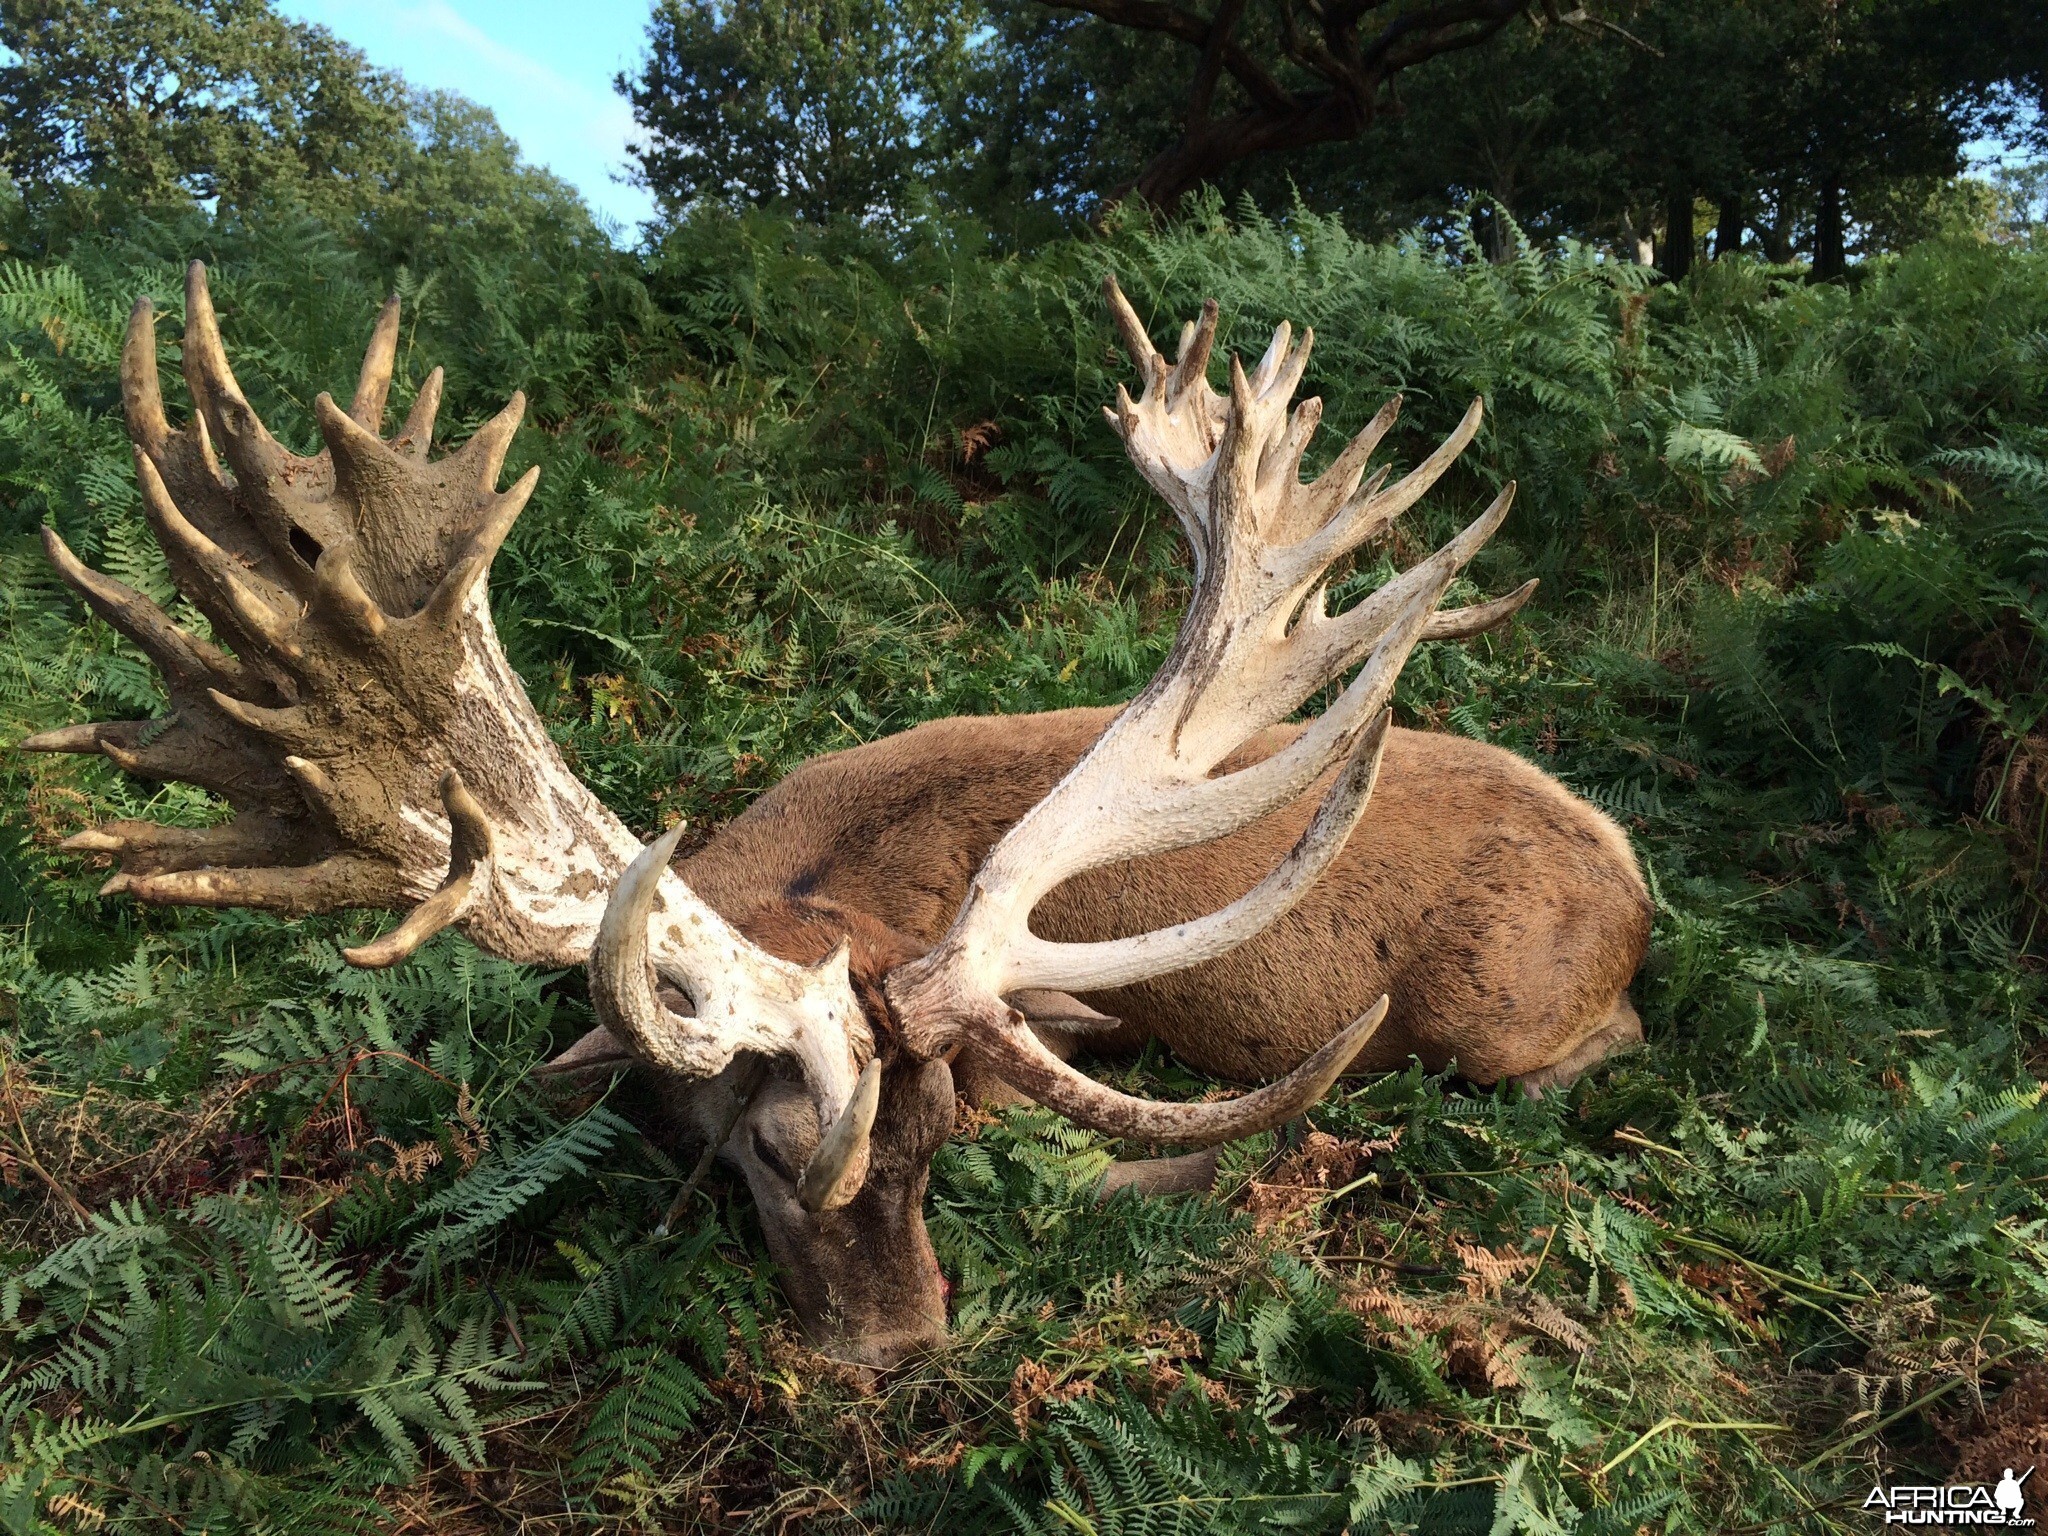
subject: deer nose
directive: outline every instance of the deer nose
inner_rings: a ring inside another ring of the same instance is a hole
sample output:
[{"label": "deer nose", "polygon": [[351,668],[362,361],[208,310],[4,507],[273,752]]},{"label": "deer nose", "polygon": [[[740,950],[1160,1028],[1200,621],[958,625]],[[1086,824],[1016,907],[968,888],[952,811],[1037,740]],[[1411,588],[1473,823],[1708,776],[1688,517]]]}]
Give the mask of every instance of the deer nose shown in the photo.
[{"label": "deer nose", "polygon": [[922,1321],[908,1326],[865,1332],[847,1341],[844,1347],[853,1361],[878,1376],[896,1369],[934,1351],[945,1343],[947,1335],[943,1319],[934,1321]]}]

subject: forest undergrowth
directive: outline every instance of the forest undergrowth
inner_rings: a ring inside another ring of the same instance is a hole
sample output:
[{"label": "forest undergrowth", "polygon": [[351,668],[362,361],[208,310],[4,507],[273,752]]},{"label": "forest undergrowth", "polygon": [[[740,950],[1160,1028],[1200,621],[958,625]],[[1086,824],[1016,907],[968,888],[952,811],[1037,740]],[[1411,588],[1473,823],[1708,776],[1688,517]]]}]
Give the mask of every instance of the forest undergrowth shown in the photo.
[{"label": "forest undergrowth", "polygon": [[[798,1340],[740,1188],[713,1179],[672,1232],[656,1229],[694,1153],[648,1136],[643,1084],[572,1099],[525,1076],[590,1022],[580,977],[507,967],[446,936],[395,972],[351,971],[338,951],[386,921],[139,910],[53,843],[105,816],[206,822],[203,797],[82,759],[0,755],[0,1519],[15,1530],[1428,1532],[1859,1531],[1877,1478],[1990,1474],[2043,1434],[1995,1405],[2035,1390],[2048,1342],[2048,1144],[2042,994],[2048,826],[2048,252],[1971,243],[1925,245],[1827,286],[1735,258],[1676,286],[1570,248],[1493,264],[1421,242],[1368,245],[1308,213],[1276,221],[1210,204],[1190,218],[996,259],[965,229],[921,225],[894,240],[706,215],[641,254],[451,246],[435,266],[389,272],[308,218],[143,220],[39,241],[17,228],[0,271],[0,746],[58,723],[151,714],[163,700],[142,657],[81,609],[41,560],[39,523],[139,590],[174,597],[138,505],[115,385],[120,330],[135,295],[156,300],[172,394],[183,263],[205,257],[243,386],[274,429],[308,443],[313,394],[346,384],[385,290],[406,301],[397,406],[441,362],[454,441],[520,386],[534,403],[507,472],[542,465],[540,488],[491,577],[499,633],[572,764],[636,830],[715,827],[806,756],[943,716],[1123,700],[1165,653],[1187,585],[1174,533],[1098,416],[1124,373],[1097,292],[1112,267],[1160,337],[1214,295],[1229,346],[1254,354],[1277,319],[1311,325],[1333,442],[1402,392],[1393,458],[1412,463],[1482,394],[1488,425],[1456,471],[1341,587],[1360,593],[1442,537],[1508,477],[1522,494],[1464,591],[1543,579],[1536,603],[1501,634],[1419,650],[1399,688],[1405,722],[1499,742],[1555,773],[1625,824],[1653,886],[1656,938],[1636,990],[1651,1044],[1540,1104],[1415,1070],[1348,1087],[1287,1133],[1233,1148],[1215,1197],[1096,1203],[1091,1188],[1116,1147],[1044,1113],[970,1114],[936,1164],[928,1217],[952,1295],[955,1343],[877,1391]],[[1100,1071],[1186,1097],[1212,1086],[1153,1056]]]}]

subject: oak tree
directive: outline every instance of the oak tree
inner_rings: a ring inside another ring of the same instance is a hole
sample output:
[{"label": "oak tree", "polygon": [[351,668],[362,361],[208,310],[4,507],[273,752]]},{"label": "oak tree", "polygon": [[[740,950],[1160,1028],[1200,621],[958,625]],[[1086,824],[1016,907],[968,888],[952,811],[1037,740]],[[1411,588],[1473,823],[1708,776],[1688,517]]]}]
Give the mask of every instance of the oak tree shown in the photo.
[{"label": "oak tree", "polygon": [[640,180],[672,214],[698,201],[742,205],[773,204],[810,219],[868,218],[893,210],[929,169],[929,145],[940,108],[966,47],[972,17],[961,6],[940,0],[746,0],[659,0],[650,22],[648,54],[638,67],[617,77],[647,138],[635,148]]}]

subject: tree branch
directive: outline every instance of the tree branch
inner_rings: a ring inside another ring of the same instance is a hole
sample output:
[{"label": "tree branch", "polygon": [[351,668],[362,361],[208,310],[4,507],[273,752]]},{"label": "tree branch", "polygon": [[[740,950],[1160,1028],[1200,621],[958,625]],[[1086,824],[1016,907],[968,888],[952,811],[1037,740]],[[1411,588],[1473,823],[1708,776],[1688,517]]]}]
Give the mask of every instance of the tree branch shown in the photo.
[{"label": "tree branch", "polygon": [[1341,0],[1326,7],[1326,25],[1333,27],[1353,28],[1366,11],[1381,9],[1390,0]]},{"label": "tree branch", "polygon": [[1186,115],[1187,131],[1192,135],[1208,120],[1217,82],[1223,66],[1225,53],[1232,45],[1232,35],[1244,11],[1246,0],[1222,0],[1210,23],[1202,57],[1192,86]]},{"label": "tree branch", "polygon": [[[1343,63],[1333,56],[1325,42],[1308,39],[1302,35],[1295,16],[1292,0],[1278,0],[1284,53],[1300,67],[1323,78],[1338,88],[1355,89],[1355,81]],[[1326,36],[1330,25],[1327,14],[1323,19]]]},{"label": "tree branch", "polygon": [[1486,42],[1526,8],[1527,0],[1461,0],[1393,18],[1362,54],[1368,66],[1377,66],[1381,78],[1435,56]]},{"label": "tree branch", "polygon": [[[1202,49],[1209,41],[1211,22],[1197,13],[1155,0],[1046,0],[1052,8],[1084,11],[1120,27],[1166,34]],[[1270,112],[1289,112],[1300,105],[1239,43],[1231,41],[1223,48],[1223,65],[1259,106]]]},{"label": "tree branch", "polygon": [[[1374,117],[1380,92],[1399,71],[1441,54],[1481,45],[1507,27],[1534,0],[1444,0],[1385,17],[1389,0],[1304,0],[1304,11],[1322,33],[1318,41],[1295,13],[1293,0],[1279,0],[1279,60],[1327,82],[1329,90],[1308,98],[1287,90],[1268,67],[1253,57],[1236,34],[1247,0],[1218,0],[1212,16],[1166,0],[1044,0],[1054,8],[1088,13],[1114,26],[1173,37],[1201,50],[1179,142],[1155,154],[1130,189],[1150,203],[1169,208],[1194,187],[1250,156],[1357,137]],[[1224,69],[1243,87],[1253,105],[1225,119],[1213,119],[1216,87]],[[1358,25],[1377,12],[1382,20],[1362,45]]]}]

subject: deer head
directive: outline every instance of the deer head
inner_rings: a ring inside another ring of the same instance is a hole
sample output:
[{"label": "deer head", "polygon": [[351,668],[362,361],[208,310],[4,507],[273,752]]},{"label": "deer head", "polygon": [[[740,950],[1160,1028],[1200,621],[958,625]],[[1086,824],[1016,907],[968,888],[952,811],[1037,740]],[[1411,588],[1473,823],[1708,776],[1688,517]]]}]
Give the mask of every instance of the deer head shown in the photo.
[{"label": "deer head", "polygon": [[[1470,635],[1505,620],[1529,594],[1439,613],[1444,589],[1505,517],[1513,487],[1447,546],[1340,615],[1326,611],[1326,571],[1416,502],[1478,431],[1477,402],[1451,439],[1396,485],[1363,471],[1396,412],[1390,405],[1312,482],[1299,477],[1321,402],[1288,409],[1310,351],[1284,324],[1251,374],[1232,359],[1227,396],[1206,380],[1218,310],[1183,328],[1177,363],[1167,365],[1112,280],[1105,293],[1144,385],[1107,412],[1139,468],[1173,508],[1193,547],[1195,591],[1168,661],[1085,757],[990,853],[945,937],[927,947],[856,911],[765,907],[735,928],[671,870],[675,833],[643,848],[565,767],[496,644],[485,572],[535,481],[495,490],[520,400],[445,459],[429,459],[438,370],[395,440],[379,437],[395,351],[396,301],[381,315],[350,411],[317,401],[322,453],[290,455],[261,426],[229,373],[200,266],[188,280],[185,368],[196,415],[173,432],[158,397],[153,316],[138,303],[124,354],[124,395],[145,503],[178,585],[233,654],[187,632],[140,594],[84,568],[47,529],[51,558],[88,604],[152,656],[172,697],[168,721],[74,726],[23,742],[25,750],[102,752],[130,772],[203,784],[234,807],[234,819],[204,833],[122,822],[80,834],[66,846],[120,860],[107,889],[149,901],[258,906],[293,914],[356,906],[412,906],[397,929],[348,956],[359,965],[393,965],[446,925],[507,959],[586,964],[601,1029],[549,1065],[561,1072],[635,1061],[659,1072],[709,1145],[744,1170],[790,1299],[811,1332],[878,1366],[944,1338],[944,1290],[920,1214],[931,1157],[952,1128],[951,1064],[963,1051],[1079,1124],[1131,1139],[1211,1146],[1286,1122],[1318,1100],[1385,1016],[1385,998],[1281,1080],[1226,1102],[1177,1105],[1113,1092],[1047,1049],[1027,1014],[1085,1027],[1092,1015],[1069,994],[1125,984],[1218,956],[1283,917],[1339,852],[1370,798],[1396,676],[1418,640]],[[1320,807],[1296,847],[1248,894],[1178,927],[1102,943],[1052,944],[1030,933],[1033,906],[1073,874],[1226,835],[1312,791]],[[1233,750],[1362,662],[1355,679],[1295,743],[1252,767],[1216,774]]]}]

